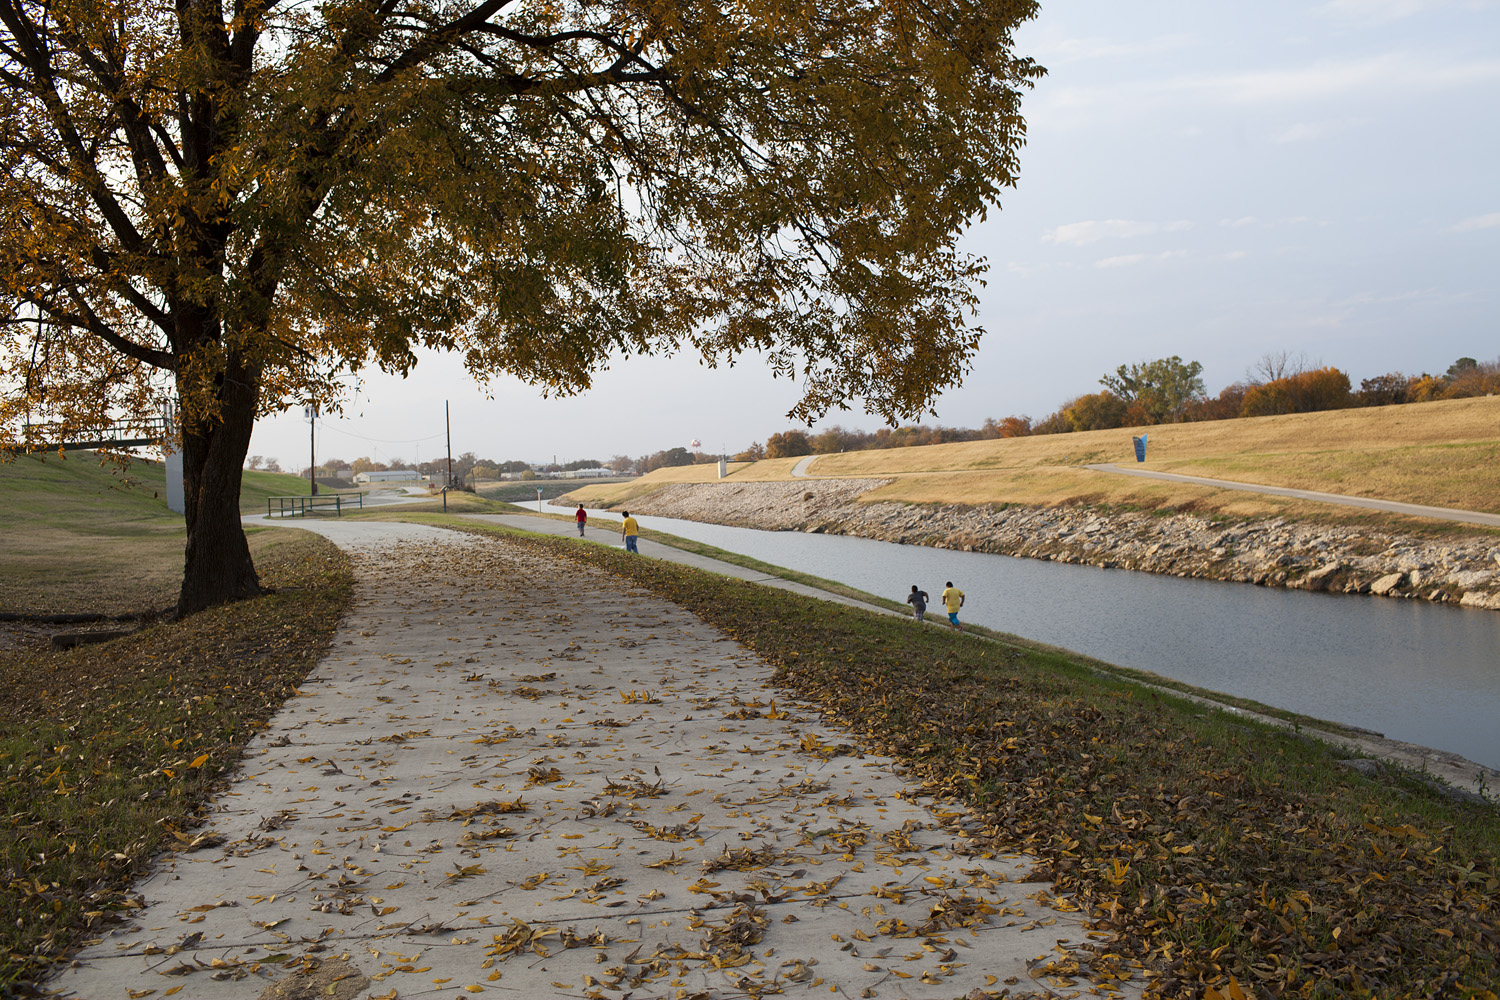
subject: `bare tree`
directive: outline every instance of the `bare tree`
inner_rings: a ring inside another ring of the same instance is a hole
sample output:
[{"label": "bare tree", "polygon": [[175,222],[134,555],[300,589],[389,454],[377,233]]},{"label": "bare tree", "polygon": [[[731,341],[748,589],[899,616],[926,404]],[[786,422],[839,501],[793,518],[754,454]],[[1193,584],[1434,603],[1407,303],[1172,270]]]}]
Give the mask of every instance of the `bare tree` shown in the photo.
[{"label": "bare tree", "polygon": [[1321,367],[1321,361],[1310,362],[1305,352],[1292,353],[1286,350],[1265,353],[1245,371],[1249,385],[1262,385],[1306,372]]}]

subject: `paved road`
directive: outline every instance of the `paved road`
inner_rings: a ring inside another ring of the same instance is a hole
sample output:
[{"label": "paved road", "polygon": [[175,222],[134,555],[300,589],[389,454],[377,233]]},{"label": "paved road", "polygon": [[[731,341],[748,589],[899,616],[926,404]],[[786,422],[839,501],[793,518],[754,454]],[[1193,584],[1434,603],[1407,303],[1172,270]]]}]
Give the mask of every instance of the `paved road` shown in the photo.
[{"label": "paved road", "polygon": [[232,786],[211,806],[205,846],[168,855],[137,888],[146,903],[49,984],[68,996],[98,1000],[178,993],[196,1000],[254,1000],[276,979],[287,996],[330,998],[664,996],[960,996],[1001,982],[1044,990],[1055,942],[1085,940],[1079,913],[1026,880],[1035,858],[972,851],[956,807],[926,802],[886,759],[858,751],[843,733],[771,687],[768,665],[685,611],[606,573],[493,539],[411,524],[312,518],[289,525],[326,534],[353,556],[357,599],[323,661],[250,747]]},{"label": "paved road", "polygon": [[1224,489],[1274,495],[1452,521],[1500,527],[1500,514],[1496,514],[1406,503],[1362,497],[1239,482],[1218,479],[1123,467],[1111,463],[1087,464],[1088,470],[1168,481],[1207,485]]}]

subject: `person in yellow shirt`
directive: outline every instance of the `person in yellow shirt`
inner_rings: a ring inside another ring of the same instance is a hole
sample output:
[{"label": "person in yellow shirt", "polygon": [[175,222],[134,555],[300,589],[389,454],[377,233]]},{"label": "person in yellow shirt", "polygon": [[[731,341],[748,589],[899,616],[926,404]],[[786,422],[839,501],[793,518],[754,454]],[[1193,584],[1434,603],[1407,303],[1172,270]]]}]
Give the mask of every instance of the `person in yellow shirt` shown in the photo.
[{"label": "person in yellow shirt", "polygon": [[952,581],[948,581],[940,597],[941,601],[945,606],[950,624],[961,632],[963,628],[958,619],[958,613],[964,602],[964,593],[953,585]]},{"label": "person in yellow shirt", "polygon": [[623,515],[621,534],[627,551],[638,554],[637,542],[639,531],[639,526],[637,520],[633,518],[628,511],[622,511]]}]

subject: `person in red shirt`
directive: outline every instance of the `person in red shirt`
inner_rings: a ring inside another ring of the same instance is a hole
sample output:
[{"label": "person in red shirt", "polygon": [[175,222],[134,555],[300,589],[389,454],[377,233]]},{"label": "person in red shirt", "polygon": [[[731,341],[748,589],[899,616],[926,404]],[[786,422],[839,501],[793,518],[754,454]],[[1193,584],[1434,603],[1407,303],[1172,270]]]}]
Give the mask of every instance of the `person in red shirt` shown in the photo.
[{"label": "person in red shirt", "polygon": [[583,537],[585,533],[585,528],[587,519],[587,515],[583,505],[579,503],[575,516],[579,536]]}]

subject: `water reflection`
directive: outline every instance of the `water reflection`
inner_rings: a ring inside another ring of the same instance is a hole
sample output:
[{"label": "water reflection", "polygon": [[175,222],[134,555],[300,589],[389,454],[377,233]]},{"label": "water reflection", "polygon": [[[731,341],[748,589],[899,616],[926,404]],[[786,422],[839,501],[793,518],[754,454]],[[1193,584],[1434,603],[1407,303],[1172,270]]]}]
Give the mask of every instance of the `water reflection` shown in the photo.
[{"label": "water reflection", "polygon": [[638,517],[642,525],[901,600],[914,582],[935,597],[949,579],[966,592],[965,620],[1193,684],[1291,710],[1375,730],[1393,738],[1447,750],[1500,768],[1500,613],[1409,601],[1308,593],[902,545],[850,537],[762,531],[656,517]]}]

